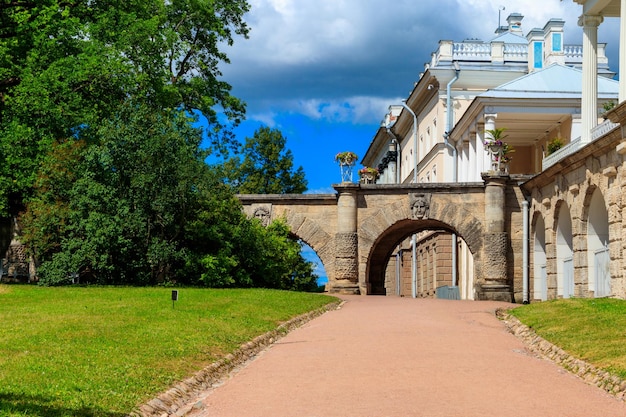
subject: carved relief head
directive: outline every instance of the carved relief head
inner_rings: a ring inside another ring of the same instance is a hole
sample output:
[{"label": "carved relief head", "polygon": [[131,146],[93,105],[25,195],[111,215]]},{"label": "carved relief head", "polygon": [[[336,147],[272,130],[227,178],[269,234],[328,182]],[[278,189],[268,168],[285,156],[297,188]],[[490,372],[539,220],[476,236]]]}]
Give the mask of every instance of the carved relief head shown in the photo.
[{"label": "carved relief head", "polygon": [[266,207],[259,207],[254,210],[254,217],[260,220],[261,224],[266,227],[269,225],[271,216],[270,209]]},{"label": "carved relief head", "polygon": [[419,220],[428,218],[430,205],[430,194],[420,194],[414,193],[409,195],[409,200],[411,212],[412,219],[416,219]]}]

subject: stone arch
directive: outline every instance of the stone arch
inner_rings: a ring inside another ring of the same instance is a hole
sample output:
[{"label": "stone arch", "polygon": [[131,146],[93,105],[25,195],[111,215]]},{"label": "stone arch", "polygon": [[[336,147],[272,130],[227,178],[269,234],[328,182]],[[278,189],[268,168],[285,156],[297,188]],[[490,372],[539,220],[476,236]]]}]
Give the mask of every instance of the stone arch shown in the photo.
[{"label": "stone arch", "polygon": [[556,253],[557,291],[557,296],[561,296],[564,298],[569,298],[574,295],[574,281],[573,238],[571,213],[569,207],[565,201],[561,200],[557,204],[555,208],[555,227],[552,229],[555,230]]},{"label": "stone arch", "polygon": [[533,215],[532,225],[533,253],[533,289],[534,299],[539,300],[547,300],[548,293],[547,274],[546,234],[545,222],[542,214],[540,211],[536,211]]},{"label": "stone arch", "polygon": [[[483,227],[482,220],[474,216],[472,212],[461,206],[443,201],[439,201],[433,196],[428,217],[425,221],[433,221],[440,225],[445,225],[445,229],[458,234],[466,241],[471,253],[475,256],[480,255],[482,248]],[[369,246],[382,234],[393,225],[403,220],[412,220],[409,206],[405,200],[388,205],[375,213],[359,222],[359,246],[362,247],[362,243]]]},{"label": "stone arch", "polygon": [[583,213],[586,220],[587,277],[588,290],[593,292],[594,296],[599,297],[611,296],[611,279],[609,266],[610,262],[609,253],[609,229],[608,210],[607,210],[604,197],[599,187],[589,187],[588,191],[585,197]]},{"label": "stone arch", "polygon": [[380,281],[383,280],[388,260],[392,255],[394,248],[402,241],[414,233],[425,230],[443,230],[457,235],[463,239],[474,259],[474,277],[475,281],[481,277],[480,270],[480,255],[482,248],[482,242],[483,230],[481,221],[475,217],[472,213],[461,206],[442,203],[433,196],[427,218],[416,220],[412,219],[409,205],[406,200],[396,202],[381,209],[374,214],[359,222],[359,275],[361,279],[361,288],[368,293],[373,284],[380,287]]},{"label": "stone arch", "polygon": [[291,233],[296,237],[300,239],[314,250],[323,265],[329,280],[334,276],[334,246],[332,237],[328,234],[318,222],[303,215],[295,212],[287,208],[280,216],[286,223],[290,229]]}]

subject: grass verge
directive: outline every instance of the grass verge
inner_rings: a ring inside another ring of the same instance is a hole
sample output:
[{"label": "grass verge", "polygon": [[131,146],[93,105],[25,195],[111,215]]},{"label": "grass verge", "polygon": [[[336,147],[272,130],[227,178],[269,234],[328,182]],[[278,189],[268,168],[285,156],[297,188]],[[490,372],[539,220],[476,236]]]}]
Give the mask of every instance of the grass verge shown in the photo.
[{"label": "grass verge", "polygon": [[532,329],[541,337],[558,346],[572,355],[622,378],[626,380],[626,301],[614,299],[604,298],[600,299],[578,299],[556,300],[530,304],[513,309],[510,313]]},{"label": "grass verge", "polygon": [[66,287],[0,286],[0,416],[41,416],[116,417],[126,415],[138,404],[150,398],[257,336],[271,330],[293,317],[320,307],[335,299],[324,295],[254,289],[236,290],[179,289],[179,301],[171,302],[171,289],[157,288]]}]

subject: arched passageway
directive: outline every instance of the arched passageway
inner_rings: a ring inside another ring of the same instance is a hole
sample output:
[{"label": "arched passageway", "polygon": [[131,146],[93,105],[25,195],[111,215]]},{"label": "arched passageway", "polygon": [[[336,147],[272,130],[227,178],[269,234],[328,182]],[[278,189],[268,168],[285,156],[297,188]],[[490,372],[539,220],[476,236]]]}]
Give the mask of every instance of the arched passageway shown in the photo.
[{"label": "arched passageway", "polygon": [[563,203],[558,211],[556,233],[557,277],[557,295],[568,299],[574,295],[574,273],[573,248],[572,225],[570,211],[567,205]]},{"label": "arched passageway", "polygon": [[539,212],[534,224],[533,245],[533,289],[534,299],[539,300],[547,300],[548,295],[547,272],[546,265],[547,259],[546,252],[545,223],[543,218]]},{"label": "arched passageway", "polygon": [[588,275],[588,285],[589,291],[593,291],[595,297],[605,297],[611,295],[611,278],[609,268],[610,262],[608,244],[609,246],[609,235],[608,214],[602,194],[599,189],[595,189],[590,200],[588,217],[587,232],[587,253]]},{"label": "arched passageway", "polygon": [[[474,299],[474,267],[473,256],[464,240],[457,236],[457,242],[453,243],[456,232],[452,227],[442,222],[430,219],[431,220],[403,220],[396,223],[383,232],[373,246],[367,267],[368,287],[368,294],[377,295],[392,295],[423,298],[436,297]],[[453,272],[452,252],[457,251],[457,270]]]}]

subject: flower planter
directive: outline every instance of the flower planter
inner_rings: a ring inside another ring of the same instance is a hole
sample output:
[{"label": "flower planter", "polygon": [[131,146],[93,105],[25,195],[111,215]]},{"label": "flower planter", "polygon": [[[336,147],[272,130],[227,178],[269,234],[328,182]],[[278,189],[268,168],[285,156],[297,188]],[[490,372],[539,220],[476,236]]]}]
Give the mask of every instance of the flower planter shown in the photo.
[{"label": "flower planter", "polygon": [[360,173],[360,179],[361,183],[368,184],[372,184],[375,182],[377,175],[373,173],[368,173]]},{"label": "flower planter", "polygon": [[336,155],[335,159],[338,163],[340,167],[341,177],[341,183],[353,183],[353,168],[355,164],[358,159],[358,157],[355,153],[347,151],[348,152],[341,152]]},{"label": "flower planter", "polygon": [[489,147],[488,148],[491,153],[495,155],[500,155],[502,154],[504,150],[504,146],[502,145],[495,144],[491,144],[487,146]]},{"label": "flower planter", "polygon": [[348,182],[351,183],[353,182],[353,173],[354,161],[349,163],[345,162],[339,161],[341,176],[341,182],[344,183]]}]

